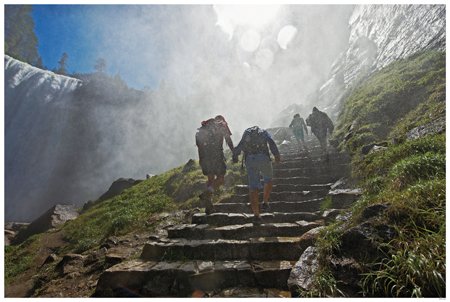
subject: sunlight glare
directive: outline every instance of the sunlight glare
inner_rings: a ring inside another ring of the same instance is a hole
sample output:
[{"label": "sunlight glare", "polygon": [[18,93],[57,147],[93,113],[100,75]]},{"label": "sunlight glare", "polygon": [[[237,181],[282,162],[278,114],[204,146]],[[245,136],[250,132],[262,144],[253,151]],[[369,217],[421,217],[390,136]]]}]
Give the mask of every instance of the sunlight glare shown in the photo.
[{"label": "sunlight glare", "polygon": [[230,39],[232,38],[235,27],[241,25],[246,25],[258,29],[272,20],[278,12],[280,5],[212,5],[217,15],[217,25],[226,33],[228,34]]},{"label": "sunlight glare", "polygon": [[288,26],[284,26],[280,31],[277,38],[277,41],[279,45],[282,49],[287,49],[287,47],[288,45],[297,33],[297,28],[291,25],[286,25]]}]

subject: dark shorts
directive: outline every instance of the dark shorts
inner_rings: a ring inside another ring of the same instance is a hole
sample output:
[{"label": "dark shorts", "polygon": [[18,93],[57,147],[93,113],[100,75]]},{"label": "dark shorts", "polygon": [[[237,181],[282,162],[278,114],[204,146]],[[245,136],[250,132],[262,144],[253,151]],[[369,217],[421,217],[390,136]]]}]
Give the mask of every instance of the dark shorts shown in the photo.
[{"label": "dark shorts", "polygon": [[200,165],[202,169],[202,173],[205,175],[225,175],[226,173],[226,167],[225,160],[223,155],[219,156],[205,156],[204,158],[200,159]]}]

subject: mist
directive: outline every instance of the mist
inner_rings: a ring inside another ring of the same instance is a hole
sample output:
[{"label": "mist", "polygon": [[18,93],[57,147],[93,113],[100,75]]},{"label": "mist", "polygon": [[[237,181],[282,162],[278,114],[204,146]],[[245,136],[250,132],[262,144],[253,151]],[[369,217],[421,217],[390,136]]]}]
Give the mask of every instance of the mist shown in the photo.
[{"label": "mist", "polygon": [[[113,181],[121,177],[143,179],[146,174],[158,174],[197,158],[194,134],[202,121],[221,113],[225,117],[233,134],[232,138],[236,145],[246,127],[257,125],[262,127],[287,126],[292,116],[280,119],[281,112],[294,103],[304,117],[316,104],[317,91],[328,78],[333,61],[347,48],[349,33],[348,22],[353,6],[296,5],[280,6],[270,20],[255,20],[257,25],[242,24],[222,14],[223,8],[203,5],[163,6],[147,5],[143,6],[122,6],[105,14],[98,14],[99,6],[87,16],[92,28],[101,28],[103,34],[98,35],[97,57],[104,57],[108,63],[108,73],[118,75],[118,82],[106,84],[100,80],[90,86],[85,83],[62,97],[63,102],[48,105],[47,113],[40,111],[39,116],[22,117],[22,119],[35,119],[32,124],[45,124],[36,135],[46,139],[33,140],[35,151],[28,154],[12,155],[15,151],[6,149],[6,220],[32,220],[56,203],[73,203],[81,205],[89,199],[95,199],[105,192]],[[35,179],[33,169],[20,174],[11,172],[26,157],[28,162],[43,161],[36,167],[47,176]],[[14,144],[9,143],[19,139],[7,134],[6,143],[19,150],[24,141]],[[58,109],[63,108],[63,121],[48,118]],[[49,149],[39,147],[49,141],[57,141],[57,147]],[[137,89],[128,88],[127,84],[133,87],[140,82],[144,87]],[[25,90],[36,86],[27,83]],[[121,77],[126,82],[119,86]],[[21,133],[27,134],[25,127]],[[9,163],[14,156],[14,164]]]}]

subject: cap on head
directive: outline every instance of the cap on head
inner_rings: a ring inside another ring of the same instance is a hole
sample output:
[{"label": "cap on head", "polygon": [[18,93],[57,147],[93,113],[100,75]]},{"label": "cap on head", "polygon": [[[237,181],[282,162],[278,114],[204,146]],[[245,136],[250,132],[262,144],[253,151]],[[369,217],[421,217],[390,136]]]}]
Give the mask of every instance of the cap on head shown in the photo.
[{"label": "cap on head", "polygon": [[300,117],[299,113],[298,113],[294,115],[294,119],[296,117]]}]

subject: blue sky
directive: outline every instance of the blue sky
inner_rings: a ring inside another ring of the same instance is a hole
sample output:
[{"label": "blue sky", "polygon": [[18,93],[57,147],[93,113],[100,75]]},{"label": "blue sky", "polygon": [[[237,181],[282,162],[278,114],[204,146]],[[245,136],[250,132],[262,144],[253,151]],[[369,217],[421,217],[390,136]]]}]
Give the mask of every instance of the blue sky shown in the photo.
[{"label": "blue sky", "polygon": [[[69,56],[67,68],[70,73],[77,72],[84,73],[93,71],[96,60],[101,57],[107,61],[107,73],[113,75],[118,74],[132,87],[140,89],[147,87],[153,88],[158,85],[158,74],[161,68],[161,60],[157,57],[164,54],[150,45],[161,45],[157,43],[145,43],[145,55],[142,54],[143,45],[136,45],[140,42],[145,42],[137,36],[128,35],[125,40],[117,34],[128,25],[131,19],[142,21],[142,6],[106,5],[33,5],[33,17],[35,21],[35,29],[39,44],[39,52],[43,60],[43,65],[50,69],[56,68],[63,53],[66,52]],[[154,30],[158,29],[158,18],[155,17],[161,9],[158,5],[146,6],[145,13],[148,17],[149,24]],[[136,64],[142,66],[139,61],[139,55],[146,59],[144,65],[151,64],[147,70],[136,68]]]}]

